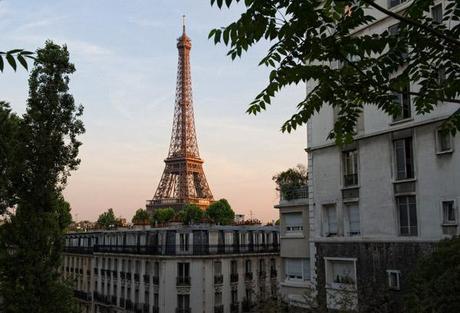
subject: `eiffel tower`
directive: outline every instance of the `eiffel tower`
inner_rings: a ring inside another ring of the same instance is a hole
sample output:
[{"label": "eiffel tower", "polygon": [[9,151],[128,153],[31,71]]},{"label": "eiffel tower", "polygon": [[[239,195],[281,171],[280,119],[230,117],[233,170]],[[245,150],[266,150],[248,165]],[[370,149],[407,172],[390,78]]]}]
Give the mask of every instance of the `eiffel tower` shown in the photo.
[{"label": "eiffel tower", "polygon": [[200,157],[196,136],[192,98],[192,90],[190,61],[191,39],[186,35],[184,22],[182,36],[177,39],[178,57],[178,66],[174,118],[171,138],[168,156],[165,160],[165,168],[159,184],[152,200],[147,200],[146,209],[152,213],[158,208],[172,207],[176,210],[180,210],[185,204],[195,204],[204,209],[213,202],[213,196],[207,182],[203,168],[203,161]]}]

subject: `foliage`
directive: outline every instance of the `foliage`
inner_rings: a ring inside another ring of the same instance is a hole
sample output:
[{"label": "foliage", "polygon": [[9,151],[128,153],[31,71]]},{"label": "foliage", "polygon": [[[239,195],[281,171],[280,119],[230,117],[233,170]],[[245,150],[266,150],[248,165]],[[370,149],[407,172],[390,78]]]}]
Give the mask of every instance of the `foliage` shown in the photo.
[{"label": "foliage", "polygon": [[275,221],[275,225],[280,225],[280,219],[278,219]]},{"label": "foliage", "polygon": [[194,204],[187,204],[178,214],[179,220],[183,223],[187,225],[201,222],[203,220],[204,214],[203,210],[201,208]]},{"label": "foliage", "polygon": [[141,225],[149,224],[150,220],[150,216],[148,212],[144,209],[140,208],[135,212],[135,214],[132,219],[132,223],[135,224],[143,224]]},{"label": "foliage", "polygon": [[[0,51],[0,72],[3,72],[4,68],[4,58],[8,62],[11,67],[16,71],[17,67],[17,60],[27,71],[28,67],[28,66],[26,58],[34,59],[33,54],[33,52],[22,50],[24,49],[12,49],[14,50],[4,51]],[[15,58],[16,55],[16,60]]]},{"label": "foliage", "polygon": [[294,199],[299,189],[306,186],[308,181],[308,173],[306,167],[298,163],[297,167],[288,169],[275,175],[272,179],[274,180],[277,185],[277,190],[280,192],[284,199],[289,200]]},{"label": "foliage", "polygon": [[[395,118],[402,112],[394,94],[403,92],[410,82],[419,83],[420,89],[409,91],[418,114],[430,113],[439,103],[447,101],[459,103],[460,83],[460,59],[457,52],[460,48],[460,3],[455,0],[447,0],[441,23],[431,19],[430,10],[435,0],[414,0],[403,13],[396,13],[380,6],[376,0],[355,1],[323,0],[226,0],[225,4],[229,7],[236,2],[244,2],[245,10],[237,20],[225,27],[211,30],[209,37],[216,43],[223,43],[229,46],[228,54],[234,60],[260,41],[270,41],[272,45],[259,65],[270,66],[269,83],[255,98],[246,111],[251,114],[258,114],[269,106],[273,97],[281,90],[290,84],[309,83],[308,95],[297,106],[297,112],[281,126],[282,131],[290,132],[305,123],[326,104],[332,106],[337,113],[335,124],[329,135],[339,143],[350,142],[354,136],[358,118],[362,113],[364,105],[373,105]],[[399,25],[398,34],[387,31],[373,34],[361,33],[354,34],[355,30],[374,24],[376,14],[392,16]],[[460,128],[460,109],[443,125],[453,133]],[[211,6],[216,2],[219,9],[223,7],[224,0],[211,0]]]},{"label": "foliage", "polygon": [[209,206],[206,211],[206,216],[213,222],[217,224],[223,225],[227,225],[233,223],[235,214],[230,205],[226,199],[220,199]]},{"label": "foliage", "polygon": [[455,238],[443,240],[438,245],[434,253],[420,260],[410,278],[409,285],[409,291],[406,300],[406,312],[412,313],[423,313],[427,312],[434,313],[460,312],[460,236]]},{"label": "foliage", "polygon": [[[1,147],[0,151],[2,179],[0,179],[0,203],[7,218],[5,224],[0,227],[0,291],[2,297],[1,311],[6,313],[27,312],[39,312],[64,313],[77,312],[70,286],[60,278],[59,269],[62,263],[63,237],[65,229],[71,224],[70,206],[64,199],[61,193],[71,170],[75,170],[80,162],[77,157],[80,144],[76,137],[84,132],[83,124],[79,119],[83,107],[75,105],[72,95],[68,93],[69,75],[75,71],[74,65],[69,62],[69,54],[66,47],[62,47],[51,42],[46,42],[45,47],[37,50],[35,62],[29,80],[29,96],[25,113],[21,118],[13,114],[4,102],[0,107],[0,128],[8,130],[0,136]],[[15,215],[7,209],[15,206]]]},{"label": "foliage", "polygon": [[112,208],[109,208],[107,211],[100,214],[97,220],[97,225],[105,229],[108,229],[113,228],[117,226],[117,220],[115,216],[114,212]]},{"label": "foliage", "polygon": [[175,216],[175,210],[172,208],[160,208],[156,210],[153,215],[153,221],[162,225],[163,225],[171,221],[172,221]]}]

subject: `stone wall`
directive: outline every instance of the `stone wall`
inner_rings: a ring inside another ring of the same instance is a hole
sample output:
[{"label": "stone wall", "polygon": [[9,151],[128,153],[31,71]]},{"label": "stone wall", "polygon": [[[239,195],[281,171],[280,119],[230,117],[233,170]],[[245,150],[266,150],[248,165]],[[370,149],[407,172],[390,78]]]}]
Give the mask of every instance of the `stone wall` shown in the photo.
[{"label": "stone wall", "polygon": [[[358,301],[358,312],[386,313],[392,313],[403,312],[402,305],[402,296],[407,289],[409,275],[414,268],[418,259],[432,252],[435,246],[435,242],[346,242],[334,243],[316,242],[315,244],[317,251],[315,262],[316,262],[316,269],[318,293],[317,301],[320,308],[324,310],[327,306],[326,290],[325,257],[350,258],[356,258],[356,274]],[[388,287],[388,281],[387,270],[400,270],[400,290],[390,290]]]}]

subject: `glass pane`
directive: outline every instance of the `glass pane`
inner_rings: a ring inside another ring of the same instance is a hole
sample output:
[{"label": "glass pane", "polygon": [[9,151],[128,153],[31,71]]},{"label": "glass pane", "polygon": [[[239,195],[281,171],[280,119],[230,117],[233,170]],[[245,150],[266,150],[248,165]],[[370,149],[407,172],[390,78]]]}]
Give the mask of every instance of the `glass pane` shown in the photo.
[{"label": "glass pane", "polygon": [[406,178],[405,157],[405,149],[404,140],[396,140],[395,142],[394,140],[395,153],[397,177],[397,179],[402,179]]},{"label": "glass pane", "polygon": [[442,4],[438,4],[432,8],[432,17],[433,21],[440,23],[442,23],[443,14],[442,9]]},{"label": "glass pane", "polygon": [[410,138],[406,138],[405,140],[404,138],[405,150],[406,172],[406,178],[413,178],[414,176],[413,156],[412,149],[412,139]]},{"label": "glass pane", "polygon": [[407,201],[406,197],[398,197],[397,200],[399,213],[399,217],[400,231],[401,235],[407,235],[408,233],[409,220],[408,215]]}]

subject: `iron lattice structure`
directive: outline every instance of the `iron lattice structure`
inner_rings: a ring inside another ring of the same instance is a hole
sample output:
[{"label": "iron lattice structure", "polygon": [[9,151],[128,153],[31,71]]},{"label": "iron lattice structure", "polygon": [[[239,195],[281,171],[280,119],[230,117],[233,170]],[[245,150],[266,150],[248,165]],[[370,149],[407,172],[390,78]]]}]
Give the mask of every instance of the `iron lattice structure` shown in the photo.
[{"label": "iron lattice structure", "polygon": [[202,208],[206,208],[209,204],[213,202],[213,196],[207,182],[203,168],[203,160],[200,158],[196,135],[194,117],[192,98],[192,89],[190,61],[191,40],[186,34],[184,25],[182,36],[178,40],[177,46],[179,54],[175,105],[174,118],[171,139],[168,156],[165,160],[165,168],[159,184],[152,200],[147,200],[147,210],[151,212],[158,208],[172,207],[179,211],[185,204],[196,204]]}]

